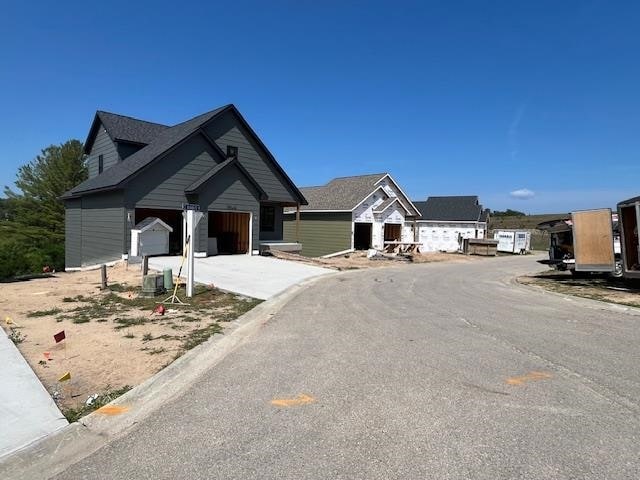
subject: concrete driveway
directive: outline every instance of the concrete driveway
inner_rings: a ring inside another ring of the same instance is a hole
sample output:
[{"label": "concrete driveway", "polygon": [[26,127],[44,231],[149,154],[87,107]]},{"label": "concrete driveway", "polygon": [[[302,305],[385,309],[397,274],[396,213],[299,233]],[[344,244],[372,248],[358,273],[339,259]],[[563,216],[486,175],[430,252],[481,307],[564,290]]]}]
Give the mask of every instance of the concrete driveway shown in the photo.
[{"label": "concrete driveway", "polygon": [[[292,286],[310,278],[333,272],[332,270],[269,257],[242,255],[220,255],[204,258],[195,258],[195,281],[208,285],[212,284],[221,289],[264,300],[272,297]],[[182,257],[169,256],[165,257],[154,257],[149,259],[149,267],[160,271],[164,268],[171,267],[175,276],[178,272]],[[183,278],[186,274],[186,265],[181,273]]]}]

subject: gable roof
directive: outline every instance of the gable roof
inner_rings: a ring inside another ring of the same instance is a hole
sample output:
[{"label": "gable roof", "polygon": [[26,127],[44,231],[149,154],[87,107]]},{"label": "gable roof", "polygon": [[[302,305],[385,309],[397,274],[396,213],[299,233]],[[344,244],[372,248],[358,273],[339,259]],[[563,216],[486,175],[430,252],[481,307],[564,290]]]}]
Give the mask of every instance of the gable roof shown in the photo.
[{"label": "gable roof", "polygon": [[267,198],[267,194],[258,183],[240,163],[236,158],[230,158],[216,165],[201,177],[185,189],[185,193],[188,194],[197,192],[204,184],[228,167],[235,166],[249,181],[256,189],[260,195],[260,199],[263,200]]},{"label": "gable roof", "polygon": [[93,145],[99,126],[102,125],[111,139],[115,142],[123,142],[141,144],[146,145],[152,142],[161,132],[170,127],[166,125],[145,121],[131,117],[103,111],[97,111],[87,138],[84,145],[84,153],[89,154]]},{"label": "gable roof", "polygon": [[131,229],[136,230],[143,232],[151,228],[156,224],[159,224],[169,232],[173,232],[173,228],[160,219],[156,217],[147,217],[137,224]]},{"label": "gable roof", "polygon": [[[388,173],[377,173],[364,175],[335,178],[323,186],[304,187],[300,189],[309,204],[300,209],[304,211],[352,211],[378,189],[382,188],[380,183],[387,175],[396,186],[398,186]],[[401,196],[400,201],[405,200],[404,209],[407,210],[413,208],[413,212],[409,211],[409,215],[419,215],[418,210],[414,207],[412,202],[399,190]]]},{"label": "gable roof", "polygon": [[410,215],[412,213],[411,212],[407,210],[407,209],[397,197],[389,197],[376,207],[373,210],[374,213],[382,213],[389,208],[392,204],[397,202],[406,213]]},{"label": "gable roof", "polygon": [[426,202],[415,202],[415,204],[422,214],[422,221],[470,221],[479,222],[485,209],[479,203],[478,196],[433,196],[428,198]]},{"label": "gable roof", "polygon": [[[132,178],[155,160],[168,153],[195,134],[203,134],[208,143],[224,158],[225,156],[217,145],[204,132],[202,128],[206,123],[213,120],[224,112],[233,111],[244,126],[266,153],[269,161],[271,161],[300,202],[306,204],[305,198],[274,158],[237,110],[233,104],[228,104],[171,127],[153,124],[157,126],[155,138],[148,144],[122,161],[110,167],[100,174],[83,182],[64,194],[61,198],[66,199],[87,193],[110,190],[121,188],[124,183]],[[156,127],[151,127],[142,134],[142,127],[137,132],[142,135],[151,135],[151,131]],[[102,112],[97,112],[96,119],[105,117]],[[129,117],[115,116],[127,119],[138,121]],[[128,121],[121,121],[122,126]],[[128,126],[135,125],[131,121]],[[130,134],[129,139],[134,138]],[[92,130],[96,123],[95,119]],[[120,132],[126,131],[122,128]]]}]

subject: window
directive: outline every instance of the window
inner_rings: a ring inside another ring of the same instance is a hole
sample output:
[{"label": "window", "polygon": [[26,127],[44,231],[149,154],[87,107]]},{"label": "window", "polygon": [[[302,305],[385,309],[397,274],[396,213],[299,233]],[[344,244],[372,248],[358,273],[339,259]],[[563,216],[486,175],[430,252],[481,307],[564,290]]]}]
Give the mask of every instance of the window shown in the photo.
[{"label": "window", "polygon": [[229,158],[238,158],[238,147],[230,145],[227,145],[227,153],[226,157]]},{"label": "window", "polygon": [[275,207],[271,206],[261,206],[260,211],[260,230],[266,232],[275,232]]},{"label": "window", "polygon": [[99,155],[98,158],[98,172],[99,174],[103,172],[104,164],[103,159],[103,155]]}]

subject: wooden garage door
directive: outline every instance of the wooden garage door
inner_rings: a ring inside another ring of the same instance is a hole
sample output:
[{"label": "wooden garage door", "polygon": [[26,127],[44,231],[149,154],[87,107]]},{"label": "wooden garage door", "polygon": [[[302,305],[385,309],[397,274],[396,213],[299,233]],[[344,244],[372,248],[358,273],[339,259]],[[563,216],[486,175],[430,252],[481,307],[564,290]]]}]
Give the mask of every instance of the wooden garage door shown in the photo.
[{"label": "wooden garage door", "polygon": [[241,254],[248,253],[250,247],[249,230],[250,213],[224,212],[209,212],[208,225],[208,238],[217,238],[218,252],[224,254]]}]

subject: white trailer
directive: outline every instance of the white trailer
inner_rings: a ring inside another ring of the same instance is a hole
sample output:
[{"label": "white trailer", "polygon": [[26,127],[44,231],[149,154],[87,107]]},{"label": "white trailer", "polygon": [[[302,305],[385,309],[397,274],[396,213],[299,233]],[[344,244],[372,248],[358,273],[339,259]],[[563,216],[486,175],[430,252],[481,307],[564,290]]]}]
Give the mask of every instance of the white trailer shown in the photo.
[{"label": "white trailer", "polygon": [[494,239],[498,241],[497,251],[516,254],[524,254],[530,251],[531,247],[531,232],[524,230],[499,230],[494,233]]}]

